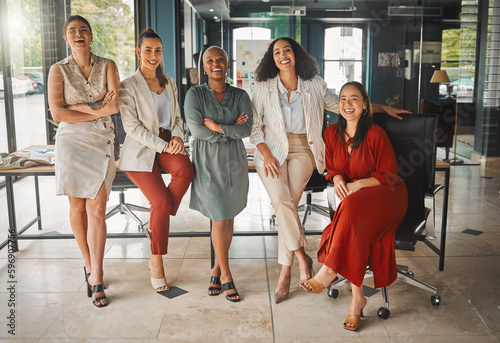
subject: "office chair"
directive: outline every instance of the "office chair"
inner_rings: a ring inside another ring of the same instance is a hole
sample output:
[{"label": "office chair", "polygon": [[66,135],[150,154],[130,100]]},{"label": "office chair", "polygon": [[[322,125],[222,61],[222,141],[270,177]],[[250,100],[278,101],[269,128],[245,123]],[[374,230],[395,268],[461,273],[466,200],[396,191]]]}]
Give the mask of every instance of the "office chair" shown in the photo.
[{"label": "office chair", "polygon": [[[137,187],[127,176],[124,172],[117,172],[112,185],[112,191],[119,191],[119,202],[117,205],[107,208],[105,218],[106,220],[117,213],[129,215],[128,216],[133,220],[138,223],[138,229],[143,232],[144,228],[144,224],[133,211],[151,212],[149,208],[131,204],[125,202],[125,196],[124,192],[128,189]],[[114,140],[115,154],[115,159],[119,158],[120,146],[123,142],[125,138],[125,133],[123,128],[123,124],[121,120],[121,114],[118,113],[111,116],[114,124],[115,142]]]},{"label": "office chair", "polygon": [[[420,103],[420,113],[425,114],[437,114],[439,118],[438,121],[438,132],[436,140],[437,147],[444,147],[446,153],[445,161],[449,159],[449,151],[453,144],[453,140],[455,132],[455,110],[456,102],[449,102],[442,105],[436,104],[424,99],[422,99]],[[442,185],[433,185],[426,191],[426,198],[432,200],[433,206],[433,223],[435,227],[435,198],[438,191],[445,187]],[[432,230],[427,230],[428,237],[435,239],[434,227]]]},{"label": "office chair", "polygon": [[304,192],[306,195],[306,203],[298,206],[297,212],[304,211],[304,216],[302,222],[302,226],[304,227],[308,216],[313,212],[329,217],[330,213],[328,207],[312,203],[312,193],[322,192],[327,189],[328,182],[325,178],[323,174],[319,174],[319,172],[315,169],[305,188]]},{"label": "office chair", "polygon": [[[408,209],[402,223],[398,226],[395,239],[395,249],[414,251],[417,240],[425,239],[422,235],[430,211],[424,204],[426,191],[434,185],[435,164],[436,156],[436,132],[438,119],[437,115],[422,115],[402,114],[403,120],[397,120],[386,115],[374,113],[374,122],[385,130],[395,151],[399,167],[399,174],[405,183],[408,193]],[[436,294],[438,289],[415,278],[412,272],[405,266],[398,265],[397,279],[425,290],[432,292],[431,304],[436,306],[440,304],[440,296]],[[380,307],[377,313],[382,319],[387,319],[390,315],[387,289],[383,287],[382,291],[385,307]],[[329,289],[328,295],[335,299],[338,295],[338,290],[333,287],[338,287],[349,282],[344,279],[337,283]],[[367,271],[365,278],[372,277],[371,271]],[[335,201],[329,197],[328,203],[331,204]],[[330,204],[330,209],[336,208]],[[330,190],[333,184],[329,184]]]},{"label": "office chair", "polygon": [[[330,216],[330,212],[328,207],[312,203],[312,193],[322,192],[327,189],[328,182],[325,178],[323,174],[319,174],[319,173],[315,168],[303,192],[306,194],[306,203],[302,204],[297,207],[298,212],[304,211],[304,216],[302,220],[302,227],[304,228],[308,216],[313,212],[329,217]],[[270,225],[276,226],[276,216],[277,215],[273,214],[270,219]]]},{"label": "office chair", "polygon": [[138,224],[138,229],[142,231],[144,223],[141,221],[133,211],[150,212],[149,208],[127,203],[125,201],[125,196],[124,192],[130,188],[138,188],[127,176],[124,172],[117,172],[116,176],[113,182],[112,191],[119,191],[119,202],[117,205],[110,207],[106,209],[106,214],[105,218],[106,220],[114,215],[118,213],[127,215]]}]

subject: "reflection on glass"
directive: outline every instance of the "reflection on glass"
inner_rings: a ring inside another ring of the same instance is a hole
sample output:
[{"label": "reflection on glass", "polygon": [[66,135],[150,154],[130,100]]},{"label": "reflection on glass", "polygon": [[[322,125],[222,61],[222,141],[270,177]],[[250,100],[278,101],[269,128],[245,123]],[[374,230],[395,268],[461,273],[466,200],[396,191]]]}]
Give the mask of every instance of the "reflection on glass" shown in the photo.
[{"label": "reflection on glass", "polygon": [[363,43],[363,30],[359,28],[347,26],[348,27],[336,27],[325,29],[324,54],[324,78],[329,87],[338,93],[341,87],[345,82],[352,81],[357,81],[362,82],[362,71],[363,63],[362,59]]},{"label": "reflection on glass", "polygon": [[255,27],[245,27],[241,28],[233,29],[233,50],[232,55],[234,60],[233,65],[233,86],[244,89],[251,95],[253,91],[254,79],[254,73],[262,57],[265,53],[271,40],[271,29]]},{"label": "reflection on glass", "polygon": [[97,55],[111,59],[116,62],[120,75],[121,80],[130,76],[135,72],[135,41],[134,18],[134,0],[116,0],[110,1],[88,0],[71,0],[71,7],[72,14],[77,14],[86,18],[92,26],[93,40],[92,51]]},{"label": "reflection on glass", "polygon": [[12,82],[13,100],[14,106],[13,110],[16,134],[16,143],[18,150],[32,145],[47,143],[46,134],[45,108],[43,92],[44,88],[43,76],[40,78],[43,63],[42,52],[40,18],[40,6],[38,0],[10,0],[7,2],[9,25],[10,61],[13,73]]}]

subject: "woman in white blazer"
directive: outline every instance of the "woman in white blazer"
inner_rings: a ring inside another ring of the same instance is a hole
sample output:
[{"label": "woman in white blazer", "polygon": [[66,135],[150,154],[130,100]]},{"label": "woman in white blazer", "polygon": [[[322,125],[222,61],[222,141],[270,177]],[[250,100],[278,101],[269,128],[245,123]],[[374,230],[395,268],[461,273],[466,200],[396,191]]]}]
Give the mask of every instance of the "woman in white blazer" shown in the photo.
[{"label": "woman in white blazer", "polygon": [[[170,215],[175,215],[182,199],[188,188],[193,177],[193,167],[184,149],[183,136],[183,125],[177,100],[177,89],[173,79],[163,74],[161,65],[162,57],[162,41],[153,29],[146,29],[140,34],[136,50],[140,65],[136,73],[121,83],[120,95],[122,102],[121,112],[124,129],[127,134],[122,148],[119,167],[138,186],[149,201],[151,209],[149,227],[146,231],[151,241],[151,257],[149,264],[152,285],[158,291],[169,290],[165,277],[162,256],[167,253],[170,219]],[[166,187],[161,174],[162,170],[172,175],[170,183]]]},{"label": "woman in white blazer", "polygon": [[[312,260],[305,252],[304,247],[306,240],[297,210],[298,202],[315,167],[321,174],[325,168],[325,151],[322,133],[325,109],[338,113],[338,97],[317,74],[319,69],[316,60],[293,39],[286,37],[273,40],[256,71],[256,83],[253,101],[254,122],[250,139],[257,147],[254,162],[258,173],[270,197],[279,224],[278,239],[278,263],[283,265],[274,297],[276,304],[288,298],[293,260],[295,254],[299,262],[300,280],[304,280],[313,276]],[[386,111],[390,116],[398,117],[397,113],[406,112],[381,105],[373,105],[373,111]]]}]

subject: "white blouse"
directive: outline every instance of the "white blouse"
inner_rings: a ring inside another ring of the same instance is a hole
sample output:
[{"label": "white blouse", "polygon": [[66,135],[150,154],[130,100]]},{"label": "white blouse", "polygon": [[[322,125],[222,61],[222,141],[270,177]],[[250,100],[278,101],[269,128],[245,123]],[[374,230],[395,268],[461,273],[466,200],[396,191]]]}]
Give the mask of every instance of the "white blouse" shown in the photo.
[{"label": "white blouse", "polygon": [[170,130],[171,122],[171,107],[170,100],[166,86],[164,90],[161,94],[154,93],[156,92],[151,92],[157,111],[159,122],[159,128],[162,128]]}]

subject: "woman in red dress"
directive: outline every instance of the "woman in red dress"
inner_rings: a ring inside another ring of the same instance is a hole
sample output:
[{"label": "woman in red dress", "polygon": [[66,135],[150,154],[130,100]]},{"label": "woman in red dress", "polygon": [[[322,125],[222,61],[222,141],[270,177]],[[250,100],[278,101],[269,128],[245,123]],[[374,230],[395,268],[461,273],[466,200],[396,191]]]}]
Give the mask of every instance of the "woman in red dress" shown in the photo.
[{"label": "woman in red dress", "polygon": [[335,195],[341,200],[332,222],[324,230],[318,252],[318,261],[324,264],[314,277],[300,283],[301,287],[308,292],[318,293],[338,280],[337,274],[341,275],[351,282],[352,292],[352,300],[349,313],[344,323],[344,329],[355,330],[360,326],[362,311],[368,302],[363,293],[363,281],[367,265],[373,271],[375,288],[388,286],[396,279],[397,273],[395,258],[394,240],[397,227],[403,219],[407,209],[408,201],[406,188],[398,173],[397,161],[391,144],[384,130],[372,122],[372,114],[370,102],[367,92],[363,85],[357,82],[348,82],[341,88],[339,105],[340,115],[338,123],[327,128],[325,132],[327,179],[334,181]]}]

